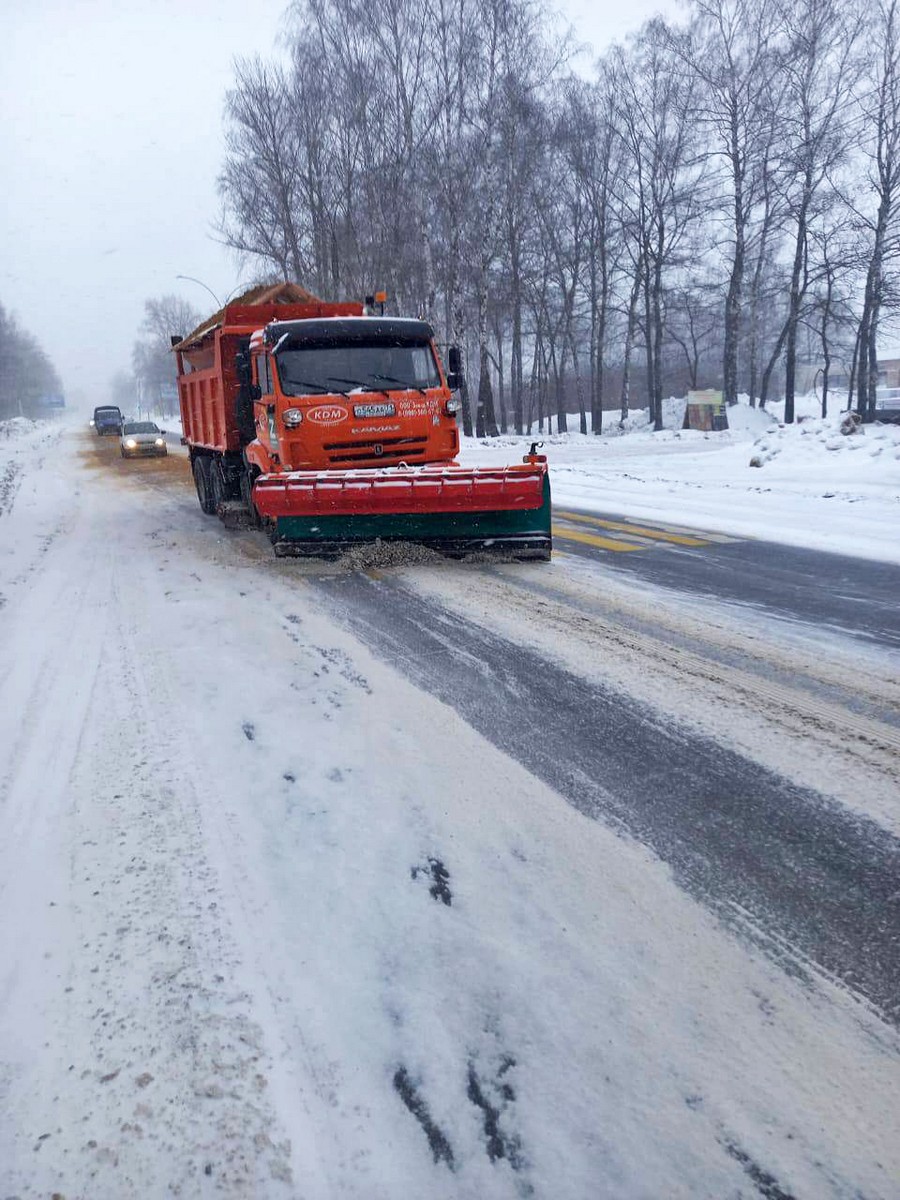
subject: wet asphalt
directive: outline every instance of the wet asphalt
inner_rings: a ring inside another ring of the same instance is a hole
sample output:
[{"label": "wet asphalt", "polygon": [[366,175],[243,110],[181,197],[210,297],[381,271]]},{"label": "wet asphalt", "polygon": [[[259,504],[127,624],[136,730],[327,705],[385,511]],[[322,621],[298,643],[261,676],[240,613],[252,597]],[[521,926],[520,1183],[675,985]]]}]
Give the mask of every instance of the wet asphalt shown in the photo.
[{"label": "wet asphalt", "polygon": [[[810,987],[819,970],[875,1007],[886,1021],[900,1026],[900,842],[878,825],[846,810],[826,796],[797,786],[746,757],[671,721],[628,695],[583,679],[529,649],[491,632],[406,589],[399,581],[356,573],[317,579],[313,585],[332,614],[383,660],[428,693],[448,704],[471,726],[588,817],[602,821],[651,848],[670,867],[678,884]],[[785,587],[812,561],[793,552],[782,561],[769,562],[762,590]],[[859,586],[843,561],[827,565],[836,605],[826,611],[853,612],[854,590],[840,600],[838,584]],[[720,567],[670,566],[660,561],[650,565],[659,578],[695,571],[694,580],[717,578]],[[724,550],[752,576],[760,563],[756,549],[743,555],[741,545],[715,547],[714,559]],[[869,607],[869,631],[889,627],[888,616],[876,617],[886,595]],[[676,557],[668,552],[640,557],[657,560]]]},{"label": "wet asphalt", "polygon": [[[900,648],[900,566],[752,539],[692,547],[668,545],[634,553],[611,553],[557,537],[554,547],[655,585],[707,598],[738,603],[771,618],[804,622],[887,647]],[[627,523],[629,518],[613,514],[602,514],[603,519]],[[653,521],[637,522],[653,528]],[[600,514],[582,514],[588,518],[597,518]],[[900,544],[900,512],[897,535]]]}]

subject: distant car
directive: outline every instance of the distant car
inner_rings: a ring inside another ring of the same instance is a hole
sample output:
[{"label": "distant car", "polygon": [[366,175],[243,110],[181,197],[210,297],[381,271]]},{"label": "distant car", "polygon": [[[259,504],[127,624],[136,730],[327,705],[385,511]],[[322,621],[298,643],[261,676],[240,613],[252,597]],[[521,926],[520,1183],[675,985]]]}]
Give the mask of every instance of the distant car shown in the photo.
[{"label": "distant car", "polygon": [[95,409],[91,423],[99,437],[110,434],[119,435],[122,429],[123,417],[120,409],[116,406],[100,406]]},{"label": "distant car", "polygon": [[121,447],[121,453],[123,457],[166,456],[167,448],[163,433],[154,422],[127,422],[122,426]]},{"label": "distant car", "polygon": [[881,422],[900,423],[900,388],[892,388],[878,387],[876,391],[876,401],[874,413],[874,419]]}]

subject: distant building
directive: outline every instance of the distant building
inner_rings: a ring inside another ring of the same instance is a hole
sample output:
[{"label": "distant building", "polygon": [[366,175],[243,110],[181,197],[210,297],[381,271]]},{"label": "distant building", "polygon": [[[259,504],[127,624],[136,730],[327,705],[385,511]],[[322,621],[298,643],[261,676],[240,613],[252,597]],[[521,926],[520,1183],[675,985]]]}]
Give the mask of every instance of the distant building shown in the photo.
[{"label": "distant building", "polygon": [[896,351],[891,351],[890,355],[881,356],[878,360],[878,386],[890,388],[900,388],[900,354]]},{"label": "distant building", "polygon": [[[800,394],[815,392],[820,388],[824,364],[821,360],[817,362],[798,362],[796,372],[796,391]],[[849,386],[849,366],[836,360],[829,365],[829,391],[847,390]]]},{"label": "distant building", "polygon": [[[900,389],[900,349],[893,348],[879,357],[877,384],[878,388]],[[797,363],[797,391],[801,393],[816,391],[820,388],[823,365],[821,361]],[[848,391],[850,384],[849,365],[841,362],[832,362],[829,372],[829,390],[834,391]]]}]

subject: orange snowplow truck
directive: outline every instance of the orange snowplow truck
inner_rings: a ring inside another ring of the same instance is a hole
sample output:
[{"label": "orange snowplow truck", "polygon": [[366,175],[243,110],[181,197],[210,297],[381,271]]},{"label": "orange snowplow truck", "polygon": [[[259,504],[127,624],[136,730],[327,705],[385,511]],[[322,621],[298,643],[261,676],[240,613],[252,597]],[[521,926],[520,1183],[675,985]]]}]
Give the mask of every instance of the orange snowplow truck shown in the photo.
[{"label": "orange snowplow truck", "polygon": [[430,326],[423,321],[375,315],[375,303],[326,303],[290,283],[253,291],[230,303],[186,338],[173,338],[183,427],[200,507],[231,524],[265,525],[278,555],[334,556],[357,544],[383,541],[420,543],[452,556],[485,551],[516,559],[549,559],[551,550],[549,477],[545,458],[532,452],[519,464],[496,468],[465,468],[457,465],[459,353],[452,347],[448,354],[449,375],[443,368]]}]

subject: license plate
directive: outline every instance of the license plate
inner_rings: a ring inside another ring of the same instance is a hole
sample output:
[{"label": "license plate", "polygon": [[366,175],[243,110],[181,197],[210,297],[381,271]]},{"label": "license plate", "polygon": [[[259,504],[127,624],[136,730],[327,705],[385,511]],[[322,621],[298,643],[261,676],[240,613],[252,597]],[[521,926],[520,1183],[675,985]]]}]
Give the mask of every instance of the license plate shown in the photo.
[{"label": "license plate", "polygon": [[373,404],[354,405],[354,416],[357,418],[370,418],[389,417],[395,415],[395,406],[391,403],[373,403]]}]

